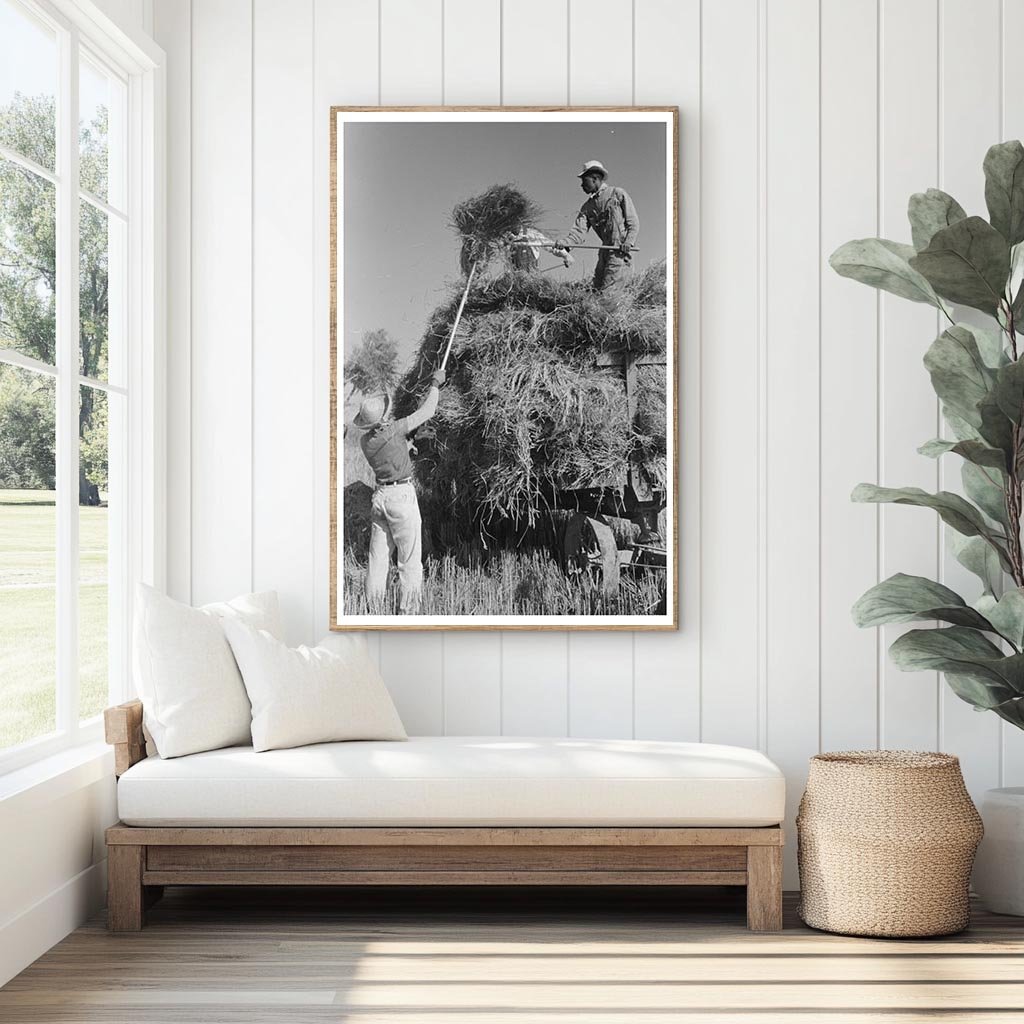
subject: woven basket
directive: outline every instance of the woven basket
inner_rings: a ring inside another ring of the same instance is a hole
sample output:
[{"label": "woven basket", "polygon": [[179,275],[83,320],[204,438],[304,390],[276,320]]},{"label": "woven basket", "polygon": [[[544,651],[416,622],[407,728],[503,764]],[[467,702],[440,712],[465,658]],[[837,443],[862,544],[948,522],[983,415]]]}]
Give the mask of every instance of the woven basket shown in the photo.
[{"label": "woven basket", "polygon": [[958,759],[952,755],[903,751],[854,751],[821,754],[811,758],[808,782],[797,816],[799,868],[801,887],[800,917],[812,928],[849,935],[903,937],[944,935],[964,930],[969,920],[969,881],[975,852],[983,834],[982,821],[964,786]]}]

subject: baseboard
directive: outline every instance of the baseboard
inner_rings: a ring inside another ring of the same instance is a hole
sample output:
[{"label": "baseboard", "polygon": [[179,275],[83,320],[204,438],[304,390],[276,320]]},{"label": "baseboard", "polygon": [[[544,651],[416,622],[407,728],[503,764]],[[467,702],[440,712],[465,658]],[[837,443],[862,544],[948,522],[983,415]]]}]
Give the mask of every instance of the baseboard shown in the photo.
[{"label": "baseboard", "polygon": [[106,903],[106,859],[88,868],[0,927],[0,986],[5,984],[83,923]]}]

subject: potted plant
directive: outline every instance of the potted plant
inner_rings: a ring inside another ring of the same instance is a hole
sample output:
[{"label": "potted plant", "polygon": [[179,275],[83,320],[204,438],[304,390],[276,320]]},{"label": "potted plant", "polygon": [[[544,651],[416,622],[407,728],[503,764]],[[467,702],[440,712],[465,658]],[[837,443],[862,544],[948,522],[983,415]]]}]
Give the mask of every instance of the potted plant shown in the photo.
[{"label": "potted plant", "polygon": [[[923,358],[941,404],[947,436],[927,441],[918,451],[931,459],[952,455],[960,459],[964,494],[858,484],[851,498],[857,502],[906,504],[933,509],[952,530],[954,557],[980,580],[981,596],[971,602],[940,582],[899,573],[869,589],[853,606],[854,621],[861,627],[916,621],[937,622],[937,628],[912,628],[889,646],[890,657],[901,670],[939,670],[957,696],[981,711],[990,711],[1024,729],[1024,558],[1021,535],[1024,472],[1024,145],[1014,140],[990,147],[983,164],[988,218],[970,216],[954,198],[937,188],[912,195],[908,205],[912,245],[874,238],[850,241],[831,254],[830,265],[840,274],[907,299],[936,306],[948,322]],[[982,807],[987,834],[978,856],[974,884],[991,910],[1024,915],[1024,790],[990,790]],[[969,307],[992,319],[988,326],[957,321],[953,307]]]}]

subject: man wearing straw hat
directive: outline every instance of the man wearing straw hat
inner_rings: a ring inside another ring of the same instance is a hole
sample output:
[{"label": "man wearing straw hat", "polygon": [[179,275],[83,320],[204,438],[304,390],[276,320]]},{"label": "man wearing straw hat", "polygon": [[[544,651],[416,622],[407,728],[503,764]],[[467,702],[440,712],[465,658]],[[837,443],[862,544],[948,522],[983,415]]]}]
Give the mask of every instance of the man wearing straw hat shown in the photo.
[{"label": "man wearing straw hat", "polygon": [[621,286],[631,270],[632,252],[639,232],[639,221],[633,201],[625,190],[607,183],[608,172],[599,160],[587,160],[578,175],[581,187],[588,197],[577,214],[574,226],[568,234],[556,241],[554,252],[556,256],[582,243],[591,228],[596,232],[604,248],[600,249],[592,285],[597,292],[608,292]]},{"label": "man wearing straw hat", "polygon": [[373,395],[364,399],[353,422],[363,433],[360,439],[361,449],[375,475],[376,485],[371,498],[371,522],[368,567],[365,588],[366,599],[371,612],[382,611],[392,553],[396,552],[400,587],[400,610],[404,615],[418,611],[422,581],[421,520],[416,492],[412,482],[413,468],[410,453],[410,435],[433,415],[437,409],[440,387],[445,381],[444,369],[433,372],[428,394],[419,408],[408,416],[398,420],[389,419],[390,399],[386,394]]}]

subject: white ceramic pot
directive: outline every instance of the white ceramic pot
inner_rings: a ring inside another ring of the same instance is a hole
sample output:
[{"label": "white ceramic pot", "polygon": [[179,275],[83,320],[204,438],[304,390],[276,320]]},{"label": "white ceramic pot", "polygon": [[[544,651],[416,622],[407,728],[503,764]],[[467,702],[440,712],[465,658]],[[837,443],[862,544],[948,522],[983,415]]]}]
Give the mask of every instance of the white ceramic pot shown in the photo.
[{"label": "white ceramic pot", "polygon": [[985,833],[977,853],[972,881],[975,891],[990,912],[1024,916],[1024,787],[991,789],[984,794],[980,809],[984,823]]}]

